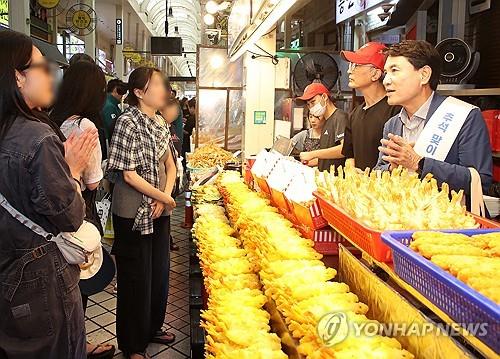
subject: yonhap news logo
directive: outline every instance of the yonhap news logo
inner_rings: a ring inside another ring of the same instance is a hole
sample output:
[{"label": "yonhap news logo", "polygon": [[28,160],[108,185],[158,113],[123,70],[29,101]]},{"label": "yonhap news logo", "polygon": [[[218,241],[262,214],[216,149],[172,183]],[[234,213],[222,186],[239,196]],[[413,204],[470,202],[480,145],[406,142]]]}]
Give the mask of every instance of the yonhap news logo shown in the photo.
[{"label": "yonhap news logo", "polygon": [[361,322],[349,320],[348,314],[344,312],[337,312],[333,313],[328,313],[321,318],[317,325],[317,334],[326,347],[331,347],[342,342],[349,337],[372,337],[378,335],[393,337],[436,335],[442,335],[454,337],[463,335],[468,336],[483,337],[488,335],[489,323],[460,323],[446,324],[422,323],[381,323],[371,320],[372,321]]}]

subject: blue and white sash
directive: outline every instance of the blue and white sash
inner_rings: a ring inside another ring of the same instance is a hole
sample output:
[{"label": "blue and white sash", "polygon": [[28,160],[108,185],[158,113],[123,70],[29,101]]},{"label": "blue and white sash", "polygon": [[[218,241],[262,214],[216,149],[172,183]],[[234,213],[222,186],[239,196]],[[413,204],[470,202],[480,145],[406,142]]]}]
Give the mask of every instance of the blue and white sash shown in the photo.
[{"label": "blue and white sash", "polygon": [[[414,149],[421,156],[435,159],[441,161],[445,160],[453,144],[470,112],[477,107],[453,97],[447,97],[434,113],[427,123],[415,144]],[[485,215],[483,196],[480,177],[476,169],[471,167],[469,170],[471,174],[470,194],[471,200],[471,212],[478,215]]]},{"label": "blue and white sash", "polygon": [[438,108],[428,121],[417,141],[414,148],[417,153],[421,156],[438,160],[443,161],[445,160],[468,115],[476,106],[472,105],[453,97],[447,97]]}]

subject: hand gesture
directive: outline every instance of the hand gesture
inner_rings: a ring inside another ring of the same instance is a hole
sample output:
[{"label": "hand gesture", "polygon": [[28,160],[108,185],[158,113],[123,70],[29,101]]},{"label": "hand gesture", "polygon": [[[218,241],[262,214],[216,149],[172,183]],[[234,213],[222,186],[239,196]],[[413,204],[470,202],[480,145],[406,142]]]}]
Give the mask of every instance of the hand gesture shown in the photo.
[{"label": "hand gesture", "polygon": [[389,140],[383,139],[381,141],[382,146],[378,148],[384,155],[382,159],[390,163],[390,169],[394,169],[396,167],[401,166],[412,171],[418,171],[418,164],[422,157],[417,154],[414,149],[414,143],[408,143],[401,137],[390,133],[388,136]]},{"label": "hand gesture", "polygon": [[70,135],[64,143],[65,154],[65,158],[68,165],[74,178],[80,179],[84,170],[87,166],[94,150],[99,142],[98,133],[97,129],[88,129],[79,135],[74,132]]},{"label": "hand gesture", "polygon": [[164,203],[156,200],[153,200],[153,203],[151,204],[152,212],[152,218],[155,219],[159,218],[163,213],[166,207]]},{"label": "hand gesture", "polygon": [[301,152],[300,155],[300,159],[302,162],[307,161],[307,162],[312,160],[316,157],[314,157],[312,152]]}]

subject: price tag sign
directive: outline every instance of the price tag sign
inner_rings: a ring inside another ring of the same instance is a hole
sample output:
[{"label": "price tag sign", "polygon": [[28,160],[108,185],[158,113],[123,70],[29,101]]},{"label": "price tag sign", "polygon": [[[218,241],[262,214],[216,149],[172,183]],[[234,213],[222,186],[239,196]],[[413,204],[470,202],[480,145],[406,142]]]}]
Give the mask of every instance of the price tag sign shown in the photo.
[{"label": "price tag sign", "polygon": [[254,111],[254,124],[266,124],[267,122],[266,118],[267,114],[266,111]]}]

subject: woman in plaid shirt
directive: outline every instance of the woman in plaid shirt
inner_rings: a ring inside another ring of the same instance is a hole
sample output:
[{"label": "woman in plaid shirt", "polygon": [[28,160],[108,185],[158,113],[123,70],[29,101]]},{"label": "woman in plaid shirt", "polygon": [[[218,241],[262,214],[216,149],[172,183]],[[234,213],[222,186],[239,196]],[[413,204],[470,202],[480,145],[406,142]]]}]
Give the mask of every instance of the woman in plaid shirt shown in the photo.
[{"label": "woman in plaid shirt", "polygon": [[116,174],[112,206],[115,240],[112,251],[116,257],[118,286],[117,299],[117,336],[119,348],[130,358],[148,358],[146,348],[149,343],[169,344],[175,341],[175,335],[162,330],[166,309],[168,290],[170,222],[170,215],[176,203],[171,196],[176,177],[175,163],[169,148],[170,133],[162,117],[155,114],[163,107],[167,94],[162,73],[155,68],[141,67],[131,73],[129,79],[129,93],[126,100],[130,106],[117,120],[110,147],[108,170]]}]

